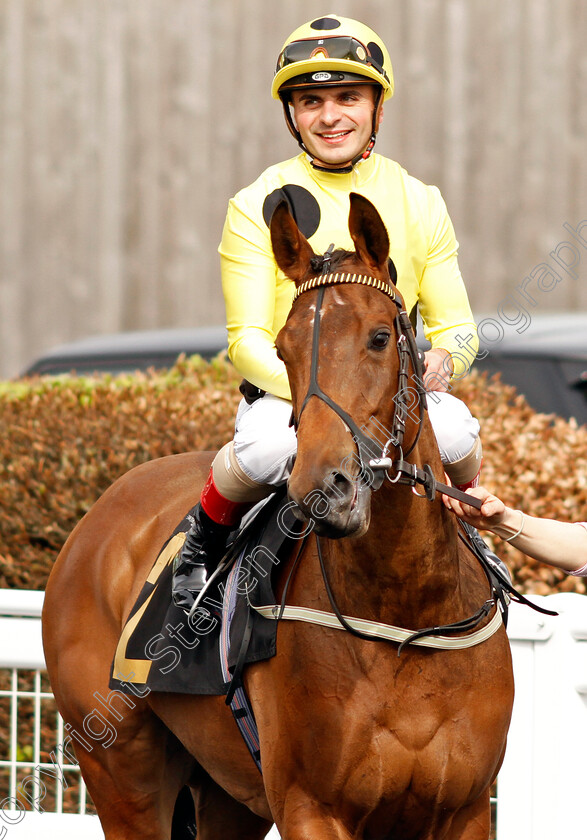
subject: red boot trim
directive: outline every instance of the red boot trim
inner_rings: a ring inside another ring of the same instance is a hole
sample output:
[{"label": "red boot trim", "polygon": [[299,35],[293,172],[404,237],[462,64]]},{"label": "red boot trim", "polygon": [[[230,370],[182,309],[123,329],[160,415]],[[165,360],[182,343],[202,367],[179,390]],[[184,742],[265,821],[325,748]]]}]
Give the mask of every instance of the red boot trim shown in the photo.
[{"label": "red boot trim", "polygon": [[480,469],[477,475],[473,479],[468,482],[464,484],[459,484],[455,485],[458,490],[465,492],[469,489],[471,489],[478,486],[480,482]]},{"label": "red boot trim", "polygon": [[213,521],[219,524],[231,527],[238,525],[244,513],[252,507],[252,503],[244,502],[233,502],[222,495],[217,489],[213,480],[212,472],[211,471],[201,494],[200,501],[203,510]]}]

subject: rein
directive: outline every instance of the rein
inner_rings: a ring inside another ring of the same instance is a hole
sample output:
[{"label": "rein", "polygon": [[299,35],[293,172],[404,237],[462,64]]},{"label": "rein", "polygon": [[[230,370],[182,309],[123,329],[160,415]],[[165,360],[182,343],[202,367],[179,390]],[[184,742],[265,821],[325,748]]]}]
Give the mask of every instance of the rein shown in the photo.
[{"label": "rein", "polygon": [[[405,459],[413,451],[420,437],[423,413],[427,409],[425,388],[422,381],[422,359],[417,347],[411,323],[401,300],[390,283],[369,275],[329,271],[334,245],[331,245],[325,254],[312,260],[312,269],[322,271],[297,287],[293,300],[312,289],[318,291],[313,326],[310,381],[297,418],[292,414],[292,421],[296,431],[304,410],[312,397],[318,397],[337,414],[352,434],[358,450],[362,476],[370,476],[369,485],[377,491],[386,476],[391,483],[409,484],[418,497],[434,500],[437,490],[479,508],[481,501],[450,486],[438,482],[428,464],[421,469]],[[397,308],[394,320],[398,358],[398,385],[395,398],[391,432],[385,444],[381,448],[360,429],[351,416],[320,387],[318,380],[321,315],[326,288],[342,284],[355,284],[371,287],[387,295]],[[323,580],[333,612],[285,606],[286,586],[281,604],[253,608],[266,618],[300,620],[345,630],[363,639],[399,642],[398,656],[406,645],[413,644],[442,649],[462,649],[481,643],[495,633],[502,624],[502,612],[498,607],[491,621],[475,632],[451,638],[454,633],[466,633],[479,625],[497,605],[496,597],[489,598],[474,615],[460,621],[415,631],[343,615],[337,605],[327,577],[320,539],[315,536]],[[404,454],[403,447],[408,410],[407,401],[410,364],[413,371],[418,397],[419,415],[417,431],[411,444]],[[400,456],[394,461],[389,457],[390,448],[394,446]],[[416,491],[417,485],[424,488],[423,495]],[[389,472],[393,467],[396,477],[391,478]]]},{"label": "rein", "polygon": [[[457,649],[465,648],[484,641],[498,629],[502,622],[501,611],[497,609],[492,621],[480,630],[468,636],[450,640],[450,645],[445,637],[453,633],[463,632],[475,628],[497,604],[495,598],[489,598],[475,614],[466,619],[449,624],[436,626],[414,631],[369,621],[351,620],[341,614],[335,601],[328,579],[322,552],[320,538],[316,536],[317,547],[322,575],[329,600],[335,616],[342,628],[363,639],[388,640],[400,641],[398,657],[406,645],[415,644],[426,639],[426,646],[443,649],[449,647]],[[361,628],[361,623],[366,624],[366,629]]]}]

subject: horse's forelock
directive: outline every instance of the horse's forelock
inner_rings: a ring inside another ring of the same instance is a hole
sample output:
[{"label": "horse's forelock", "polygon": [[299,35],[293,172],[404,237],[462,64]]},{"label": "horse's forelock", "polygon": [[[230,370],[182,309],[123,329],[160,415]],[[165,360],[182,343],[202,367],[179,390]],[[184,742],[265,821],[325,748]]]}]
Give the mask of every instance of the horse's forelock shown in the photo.
[{"label": "horse's forelock", "polygon": [[[356,252],[339,248],[339,249],[334,250],[330,256],[327,269],[329,273],[333,273],[345,262],[353,259],[357,262],[357,257]],[[316,271],[311,268],[308,273],[310,277],[316,273]]]},{"label": "horse's forelock", "polygon": [[351,251],[347,251],[343,249],[337,249],[332,253],[331,266],[331,271],[336,270],[343,262],[356,256],[355,252]]}]

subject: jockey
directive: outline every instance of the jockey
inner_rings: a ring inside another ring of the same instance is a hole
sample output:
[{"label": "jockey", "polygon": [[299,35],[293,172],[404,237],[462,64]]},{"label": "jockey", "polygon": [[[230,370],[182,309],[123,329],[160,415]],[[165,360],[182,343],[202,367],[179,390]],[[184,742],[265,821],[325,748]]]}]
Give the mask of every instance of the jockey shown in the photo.
[{"label": "jockey", "polygon": [[385,102],[392,97],[394,89],[392,68],[387,49],[375,32],[355,20],[331,15],[315,19],[295,30],[280,51],[272,86],[272,97],[282,102],[287,126],[302,150],[298,156],[271,167],[230,201],[219,251],[226,309],[230,359],[246,381],[236,419],[234,439],[217,454],[195,512],[195,519],[174,568],[173,598],[177,605],[189,609],[224,550],[228,536],[248,509],[288,480],[296,453],[296,435],[290,424],[291,396],[285,367],[273,344],[289,313],[295,286],[277,267],[271,247],[269,225],[274,208],[285,197],[300,229],[319,255],[334,241],[337,248],[354,249],[348,228],[349,192],[361,193],[377,207],[391,238],[390,255],[397,269],[397,284],[413,323],[419,307],[425,335],[431,345],[424,359],[429,412],[447,474],[453,483],[462,489],[476,485],[481,464],[479,424],[462,402],[448,393],[451,379],[464,377],[478,350],[477,333],[457,259],[457,241],[440,191],[411,177],[399,164],[373,152]]}]

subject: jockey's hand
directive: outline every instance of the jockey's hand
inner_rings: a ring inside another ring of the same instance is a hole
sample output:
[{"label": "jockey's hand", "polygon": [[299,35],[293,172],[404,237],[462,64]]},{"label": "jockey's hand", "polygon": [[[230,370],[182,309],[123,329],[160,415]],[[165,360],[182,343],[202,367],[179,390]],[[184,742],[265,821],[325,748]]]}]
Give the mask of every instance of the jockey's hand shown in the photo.
[{"label": "jockey's hand", "polygon": [[453,362],[450,354],[447,350],[440,348],[428,350],[424,354],[424,374],[423,381],[428,391],[439,391],[444,392],[448,391],[450,381],[454,368]]},{"label": "jockey's hand", "polygon": [[482,506],[480,510],[443,494],[442,499],[446,507],[472,526],[489,530],[499,526],[504,520],[506,513],[506,506],[498,497],[492,494],[484,487],[479,486],[468,490],[467,493],[482,501]]}]

